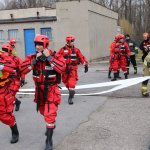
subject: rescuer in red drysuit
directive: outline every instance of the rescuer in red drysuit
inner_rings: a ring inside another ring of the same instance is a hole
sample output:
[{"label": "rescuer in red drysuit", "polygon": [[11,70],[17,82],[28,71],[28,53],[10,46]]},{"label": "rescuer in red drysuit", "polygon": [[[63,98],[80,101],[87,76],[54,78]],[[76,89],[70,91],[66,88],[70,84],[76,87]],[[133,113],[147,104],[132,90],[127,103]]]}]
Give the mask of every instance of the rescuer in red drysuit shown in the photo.
[{"label": "rescuer in red drysuit", "polygon": [[[20,86],[23,86],[25,82],[25,77],[22,73],[22,76],[19,69],[19,65],[20,66],[22,62],[21,58],[19,58],[19,57],[12,54],[13,50],[13,46],[9,44],[3,44],[2,47],[3,51],[5,51],[9,53],[9,55],[15,63],[18,69],[17,70],[15,73],[11,73],[9,77],[12,78],[13,78],[13,82],[11,84],[12,92],[13,90],[14,94],[15,96],[16,94],[19,90]],[[15,105],[15,111],[19,111],[20,106],[21,102],[21,101],[16,98]]]},{"label": "rescuer in red drysuit", "polygon": [[[110,54],[109,61],[109,65],[108,78],[111,78],[112,67],[113,61],[112,62],[113,58],[112,59],[113,56],[111,50],[111,44],[110,46]],[[120,79],[121,79],[120,75],[119,77],[120,71],[119,69],[117,73],[117,78]],[[118,35],[115,36],[115,41],[119,40],[118,39]]]},{"label": "rescuer in red drysuit", "polygon": [[19,138],[19,134],[17,126],[15,117],[13,113],[14,106],[15,100],[15,96],[11,90],[11,88],[10,86],[13,81],[13,79],[9,77],[9,75],[16,72],[16,65],[9,55],[9,54],[3,51],[1,51],[0,58],[0,121],[5,124],[9,126],[10,126],[12,134],[12,138],[10,142],[13,144],[14,143],[18,142]]},{"label": "rescuer in red drysuit", "polygon": [[73,36],[67,36],[66,39],[66,45],[60,49],[58,53],[64,56],[64,58],[66,62],[66,71],[62,76],[62,80],[66,87],[68,88],[69,92],[68,102],[69,104],[73,104],[73,100],[75,92],[75,87],[77,83],[78,79],[78,66],[79,64],[83,64],[85,68],[85,73],[88,72],[88,62],[79,49],[74,46],[75,37]]},{"label": "rescuer in red drysuit", "polygon": [[121,68],[124,73],[125,79],[129,78],[128,77],[127,70],[127,59],[129,59],[130,55],[130,50],[128,45],[125,41],[125,36],[123,34],[119,34],[115,36],[115,41],[112,42],[110,46],[111,55],[112,69],[114,73],[114,78],[111,80],[113,81],[117,80],[118,72],[120,69]]},{"label": "rescuer in red drysuit", "polygon": [[61,98],[61,93],[60,93],[58,85],[61,81],[61,74],[65,71],[66,67],[65,61],[63,57],[63,56],[48,49],[49,44],[49,40],[47,36],[43,35],[37,35],[34,40],[34,41],[36,48],[36,54],[31,55],[27,56],[25,60],[21,66],[21,73],[26,74],[32,70],[33,70],[33,79],[35,83],[35,103],[37,103],[37,111],[39,110],[40,112],[44,117],[46,123],[47,129],[46,135],[47,137],[46,142],[46,146],[45,150],[53,150],[52,138],[53,134],[53,130],[55,126],[55,121],[57,114],[58,105],[60,104]]}]

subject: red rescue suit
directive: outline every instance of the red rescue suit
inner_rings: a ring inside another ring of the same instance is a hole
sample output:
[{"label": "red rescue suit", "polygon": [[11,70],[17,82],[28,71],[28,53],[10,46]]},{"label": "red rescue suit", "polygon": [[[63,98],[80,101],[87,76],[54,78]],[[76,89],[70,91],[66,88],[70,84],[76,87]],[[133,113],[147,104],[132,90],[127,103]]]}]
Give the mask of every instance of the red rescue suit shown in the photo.
[{"label": "red rescue suit", "polygon": [[112,71],[112,55],[113,57],[111,50],[111,44],[110,46],[110,50],[109,63],[109,71]]},{"label": "red rescue suit", "polygon": [[0,121],[7,125],[11,126],[10,127],[14,126],[15,122],[16,122],[15,119],[13,112],[14,104],[15,100],[15,96],[12,93],[10,89],[10,85],[12,81],[13,80],[9,78],[9,74],[10,74],[16,71],[16,66],[13,60],[7,55],[4,54],[6,53],[2,53],[0,59],[0,63],[1,63],[0,67],[3,67],[2,72],[2,76],[0,78]]},{"label": "red rescue suit", "polygon": [[87,59],[83,55],[79,49],[75,47],[71,48],[70,47],[66,45],[67,46],[62,47],[59,51],[58,53],[62,55],[63,55],[64,58],[66,62],[66,71],[62,76],[62,80],[65,85],[68,89],[74,89],[76,85],[78,78],[78,74],[77,69],[78,71],[78,66],[81,62],[81,64],[86,64],[87,66],[88,62]]},{"label": "red rescue suit", "polygon": [[22,61],[18,56],[10,55],[10,56],[15,63],[17,70],[16,68],[16,72],[10,73],[9,77],[13,79],[10,85],[10,86],[12,93],[12,94],[16,95],[17,91],[18,92],[21,85],[21,80],[24,80],[25,79],[25,75],[23,74],[21,74],[20,69],[21,68],[19,68],[22,63]]},{"label": "red rescue suit", "polygon": [[118,43],[114,41],[114,43],[113,41],[110,47],[111,51],[111,55],[112,69],[115,73],[121,68],[124,73],[128,72],[127,71],[127,67],[126,69],[127,65],[127,57],[131,56],[130,55],[130,50],[127,43],[126,42],[122,43]]},{"label": "red rescue suit", "polygon": [[20,68],[21,68],[21,72],[24,74],[26,74],[32,70],[33,70],[33,79],[35,83],[35,97],[34,102],[37,103],[37,111],[40,110],[40,112],[44,117],[48,128],[54,128],[55,119],[57,115],[57,110],[61,100],[61,94],[59,90],[58,84],[60,83],[61,78],[61,74],[65,71],[66,67],[64,58],[59,54],[54,54],[50,49],[49,51],[50,55],[54,57],[52,57],[52,60],[48,61],[49,60],[42,61],[36,60],[36,55],[33,55],[27,56],[25,60],[22,64]]}]

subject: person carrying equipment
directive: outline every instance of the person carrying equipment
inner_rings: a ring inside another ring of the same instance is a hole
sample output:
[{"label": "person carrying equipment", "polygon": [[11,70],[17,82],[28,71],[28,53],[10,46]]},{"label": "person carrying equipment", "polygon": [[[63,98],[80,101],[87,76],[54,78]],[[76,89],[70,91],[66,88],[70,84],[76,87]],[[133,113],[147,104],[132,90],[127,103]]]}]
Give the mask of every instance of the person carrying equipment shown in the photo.
[{"label": "person carrying equipment", "polygon": [[11,84],[13,81],[13,79],[8,76],[12,73],[15,73],[17,68],[16,64],[14,62],[9,55],[9,54],[4,51],[0,51],[0,121],[5,124],[9,126],[11,130],[12,134],[11,144],[18,142],[19,138],[19,133],[15,117],[13,113],[15,98],[15,96],[11,90]]},{"label": "person carrying equipment", "polygon": [[125,79],[129,78],[128,77],[127,70],[126,65],[127,67],[127,58],[131,57],[130,56],[130,50],[127,43],[125,41],[125,36],[123,34],[119,34],[115,36],[115,41],[112,42],[110,48],[111,53],[112,65],[112,69],[114,73],[114,78],[110,81],[114,81],[117,80],[118,72],[120,69],[121,68],[124,73]]}]

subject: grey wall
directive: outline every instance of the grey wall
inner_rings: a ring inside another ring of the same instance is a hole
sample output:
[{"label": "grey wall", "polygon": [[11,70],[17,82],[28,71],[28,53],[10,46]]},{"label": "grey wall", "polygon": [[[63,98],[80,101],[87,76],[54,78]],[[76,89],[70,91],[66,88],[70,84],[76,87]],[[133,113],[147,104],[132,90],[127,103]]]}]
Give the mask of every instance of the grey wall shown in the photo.
[{"label": "grey wall", "polygon": [[40,34],[40,28],[52,27],[53,38],[50,45],[50,48],[58,51],[60,47],[64,46],[66,42],[65,41],[65,37],[69,35],[74,35],[76,38],[75,42],[75,46],[78,47],[87,58],[89,60],[107,56],[109,55],[109,46],[111,41],[113,40],[114,36],[117,32],[117,24],[118,14],[110,10],[90,1],[86,0],[82,0],[80,1],[56,2],[56,9],[51,10],[44,8],[36,8],[28,9],[31,11],[26,10],[22,10],[0,11],[0,19],[3,14],[2,19],[10,19],[10,15],[6,15],[4,14],[14,13],[16,18],[31,17],[29,16],[35,17],[37,11],[39,11],[41,16],[56,16],[58,21],[53,22],[51,21],[26,23],[6,24],[0,24],[0,30],[5,30],[4,41],[0,41],[0,47],[3,42],[8,42],[8,33],[7,33],[9,29],[19,29],[19,39],[16,46],[17,52],[20,57],[23,58],[25,57],[24,34],[24,29],[35,28],[36,34]]},{"label": "grey wall", "polygon": [[61,2],[57,3],[56,8],[56,13],[58,18],[57,27],[57,35],[57,39],[58,47],[60,47],[64,42],[66,35],[75,35],[76,39],[75,45],[82,50],[83,54],[85,54],[89,61],[90,60],[110,55],[109,54],[109,46],[111,41],[113,40],[114,36],[117,32],[117,24],[118,14],[110,10],[90,1],[84,0],[82,1],[77,1]]},{"label": "grey wall", "polygon": [[65,44],[65,37],[68,35],[74,35],[76,38],[75,42],[75,46],[79,48],[82,52],[82,53],[86,55],[87,58],[89,58],[89,47],[88,24],[88,18],[87,7],[87,3],[76,1],[71,1],[67,2],[60,2],[56,4],[56,11],[58,19],[57,26],[57,41],[58,45],[55,47],[59,47],[58,48]]},{"label": "grey wall", "polygon": [[89,4],[88,11],[89,21],[88,19],[89,27],[89,31],[88,29],[89,34],[90,52],[90,60],[93,59],[94,59],[107,56],[109,55],[109,47],[110,43],[114,38],[114,36],[117,32],[117,26],[118,14],[112,11],[101,6],[91,2],[90,0],[88,3]]},{"label": "grey wall", "polygon": [[[53,29],[52,32],[53,33],[55,29],[55,22],[36,22],[34,23],[23,23],[9,24],[1,25],[0,23],[0,29],[3,29],[5,34],[4,41],[0,41],[0,48],[3,43],[7,43],[8,39],[8,30],[11,29],[18,29],[19,33],[19,38],[16,44],[17,55],[21,57],[23,60],[25,57],[25,52],[24,37],[24,29],[35,29],[35,33],[38,34],[40,34],[40,28],[52,27],[51,28]],[[53,35],[53,40],[51,41],[50,46],[53,49],[55,49],[55,39]]]},{"label": "grey wall", "polygon": [[116,34],[117,30],[116,29],[117,23],[116,25],[116,20],[114,20],[110,18],[104,17],[106,16],[102,16],[99,14],[95,14],[97,13],[91,12],[89,10],[89,36],[90,42],[89,40],[90,46],[90,59],[96,59],[94,58],[104,57],[109,55],[109,47],[110,43],[113,39],[115,34]]}]

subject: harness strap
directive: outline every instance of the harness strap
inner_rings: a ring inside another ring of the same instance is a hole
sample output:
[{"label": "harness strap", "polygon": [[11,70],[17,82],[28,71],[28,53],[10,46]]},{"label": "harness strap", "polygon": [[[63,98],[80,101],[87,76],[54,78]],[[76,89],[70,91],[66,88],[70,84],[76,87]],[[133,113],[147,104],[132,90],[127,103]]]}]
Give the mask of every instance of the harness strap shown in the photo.
[{"label": "harness strap", "polygon": [[36,108],[37,112],[38,112],[40,104],[40,84],[36,84],[38,88],[38,93],[37,106]]},{"label": "harness strap", "polygon": [[[37,112],[38,112],[40,104],[40,100],[41,102],[40,97],[40,85],[44,85],[44,87],[43,98],[45,103],[47,101],[48,93],[48,89],[50,85],[53,85],[57,83],[55,82],[50,82],[52,83],[46,82],[36,82],[35,84],[37,85],[38,89],[37,93],[38,92],[37,96],[38,94],[37,105],[37,109],[36,107]],[[49,109],[48,110],[49,112]]]}]

